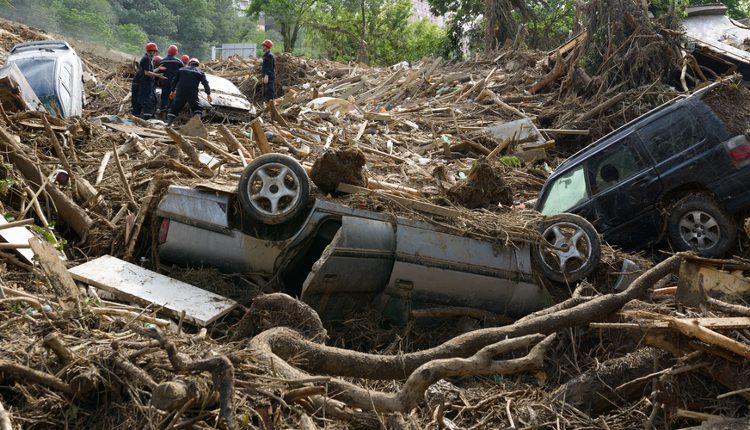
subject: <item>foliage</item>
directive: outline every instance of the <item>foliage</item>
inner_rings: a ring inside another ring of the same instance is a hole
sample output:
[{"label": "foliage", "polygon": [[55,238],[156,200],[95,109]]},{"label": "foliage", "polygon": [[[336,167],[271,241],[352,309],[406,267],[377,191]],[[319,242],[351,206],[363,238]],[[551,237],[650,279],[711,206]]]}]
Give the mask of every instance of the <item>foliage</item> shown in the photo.
[{"label": "foliage", "polygon": [[392,64],[405,60],[416,60],[426,56],[437,55],[445,43],[446,37],[443,30],[427,21],[410,22],[411,12],[411,0],[328,0],[320,4],[313,19],[308,25],[313,29],[319,45],[325,56],[334,60],[349,61],[356,59],[362,63]]},{"label": "foliage", "polygon": [[447,34],[445,30],[425,19],[413,22],[410,22],[404,33],[405,41],[405,48],[401,55],[404,60],[418,60],[425,57],[437,56],[444,50],[447,43]]},{"label": "foliage", "polygon": [[574,25],[575,5],[574,0],[548,0],[544,2],[533,3],[531,7],[532,13],[535,18],[530,21],[528,25],[529,32],[528,45],[538,49],[551,50],[562,44],[568,39],[569,31],[573,30]]},{"label": "foliage", "polygon": [[0,0],[0,5],[6,2],[7,6],[0,7],[0,15],[54,32],[60,32],[66,35],[103,44],[133,54],[140,54],[146,41],[154,41],[161,46],[167,46],[174,43],[192,56],[204,57],[209,54],[211,45],[240,41],[240,33],[250,22],[247,18],[240,16],[234,6],[233,0]]},{"label": "foliage", "polygon": [[318,0],[253,0],[250,6],[246,12],[249,17],[253,18],[257,18],[261,12],[273,17],[274,23],[278,28],[282,39],[284,52],[293,52],[296,45],[304,22],[309,19]]}]

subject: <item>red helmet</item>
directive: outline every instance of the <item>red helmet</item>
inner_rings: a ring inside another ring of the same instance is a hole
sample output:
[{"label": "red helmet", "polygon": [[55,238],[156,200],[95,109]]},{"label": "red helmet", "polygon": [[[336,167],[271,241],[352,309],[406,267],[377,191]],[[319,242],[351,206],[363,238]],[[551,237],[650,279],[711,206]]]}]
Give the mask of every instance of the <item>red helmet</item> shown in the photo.
[{"label": "red helmet", "polygon": [[160,56],[156,56],[153,58],[153,62],[155,63],[159,63],[162,59]]},{"label": "red helmet", "polygon": [[168,47],[167,54],[173,56],[177,54],[178,53],[178,49],[176,45],[171,45]]},{"label": "red helmet", "polygon": [[150,42],[146,44],[145,49],[147,51],[158,51],[158,47],[156,43]]},{"label": "red helmet", "polygon": [[262,45],[268,47],[270,50],[273,46],[273,43],[269,40],[267,39],[262,42]]},{"label": "red helmet", "polygon": [[181,60],[184,63],[182,64],[187,64],[189,62],[190,58],[188,55],[182,55]]},{"label": "red helmet", "polygon": [[188,63],[188,64],[192,64],[199,65],[200,63],[199,59],[194,57],[192,59],[191,57]]}]

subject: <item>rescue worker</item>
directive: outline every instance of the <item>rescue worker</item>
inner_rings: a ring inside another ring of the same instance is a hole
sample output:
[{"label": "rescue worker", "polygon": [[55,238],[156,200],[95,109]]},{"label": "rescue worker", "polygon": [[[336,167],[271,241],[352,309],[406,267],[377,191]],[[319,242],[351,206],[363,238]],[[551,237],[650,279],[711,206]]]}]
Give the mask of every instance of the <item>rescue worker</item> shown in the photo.
[{"label": "rescue worker", "polygon": [[187,55],[182,55],[181,60],[181,61],[183,64],[183,66],[186,66],[188,63],[190,59],[191,58]]},{"label": "rescue worker", "polygon": [[158,51],[157,45],[150,41],[145,47],[146,54],[140,59],[138,70],[133,80],[133,84],[131,88],[133,92],[132,96],[136,96],[136,104],[133,105],[133,116],[140,116],[144,119],[149,119],[153,116],[156,105],[155,90],[155,79],[164,77],[163,75],[154,72],[153,58]]},{"label": "rescue worker", "polygon": [[275,59],[272,53],[270,51],[274,44],[269,40],[267,39],[262,42],[262,49],[264,53],[262,59],[262,73],[263,93],[263,97],[265,101],[273,100],[275,97],[274,85],[275,81]]},{"label": "rescue worker", "polygon": [[198,98],[199,90],[198,85],[202,84],[205,90],[208,102],[212,102],[211,90],[205,74],[199,67],[200,63],[197,58],[191,58],[186,66],[180,69],[172,83],[170,97],[173,101],[169,111],[167,125],[171,126],[174,120],[186,104],[189,104],[192,115],[202,115],[202,109],[199,103]]},{"label": "rescue worker", "polygon": [[160,81],[162,91],[161,94],[161,110],[160,115],[162,119],[166,119],[167,113],[171,103],[169,97],[171,91],[172,83],[178,72],[184,65],[182,61],[175,56],[178,54],[178,49],[176,45],[170,45],[167,51],[167,56],[161,60],[159,69],[166,78],[161,80]]}]

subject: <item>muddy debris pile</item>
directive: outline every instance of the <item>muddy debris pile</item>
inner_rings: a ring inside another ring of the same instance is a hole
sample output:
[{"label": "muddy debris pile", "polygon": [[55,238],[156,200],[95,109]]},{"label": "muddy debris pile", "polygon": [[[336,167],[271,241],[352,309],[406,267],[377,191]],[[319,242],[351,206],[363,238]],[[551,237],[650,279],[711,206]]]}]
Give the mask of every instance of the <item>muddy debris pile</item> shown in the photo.
[{"label": "muddy debris pile", "polygon": [[[4,218],[0,225],[0,338],[0,428],[302,428],[672,428],[702,425],[724,428],[748,417],[750,363],[750,266],[744,259],[708,260],[681,253],[655,262],[602,245],[602,261],[593,275],[576,285],[540,284],[549,294],[549,307],[517,319],[471,308],[408,309],[409,323],[396,327],[374,312],[349,315],[341,321],[325,321],[306,303],[274,290],[273,277],[253,273],[223,274],[211,269],[187,269],[159,262],[160,220],[155,208],[170,185],[201,187],[236,202],[237,186],[246,166],[265,153],[286,153],[311,174],[314,197],[430,224],[436,229],[520,250],[539,245],[538,214],[520,208],[525,200],[535,197],[552,168],[566,155],[675,94],[661,83],[586,97],[563,85],[574,68],[549,79],[559,54],[508,49],[460,64],[434,58],[399,68],[375,68],[279,55],[282,97],[259,111],[259,117],[249,123],[193,124],[172,129],[157,120],[146,122],[128,115],[130,62],[114,70],[102,70],[96,58],[82,54],[92,79],[86,82],[89,105],[84,117],[64,120],[43,113],[0,111],[0,193]],[[84,279],[119,272],[137,284],[147,267],[164,291],[179,280],[179,299],[191,284],[214,294],[205,302],[218,307],[230,297],[240,302],[212,321],[112,293]],[[207,71],[233,80],[245,93],[257,89],[257,59],[232,59],[205,63]],[[26,27],[2,23],[0,47],[46,35]],[[639,263],[628,283],[613,290],[625,257]]]}]

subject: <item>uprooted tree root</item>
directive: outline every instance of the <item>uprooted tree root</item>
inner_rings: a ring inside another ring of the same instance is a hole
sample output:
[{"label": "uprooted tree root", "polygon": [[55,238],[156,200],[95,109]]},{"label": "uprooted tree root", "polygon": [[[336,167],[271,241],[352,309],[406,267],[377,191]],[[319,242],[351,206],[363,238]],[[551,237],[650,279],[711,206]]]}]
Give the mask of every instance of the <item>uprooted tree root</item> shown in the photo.
[{"label": "uprooted tree root", "polygon": [[[293,379],[309,378],[309,375],[288,362],[293,359],[297,366],[309,372],[369,379],[407,379],[398,393],[373,392],[341,380],[328,381],[329,393],[335,393],[335,402],[316,395],[308,398],[307,409],[313,411],[323,407],[329,408],[325,413],[337,416],[355,413],[346,407],[383,412],[407,412],[416,407],[430,385],[441,379],[456,376],[469,376],[489,374],[513,374],[540,368],[546,349],[552,341],[554,332],[570,327],[584,325],[610,315],[632,300],[643,296],[657,281],[677,271],[681,262],[681,256],[671,257],[644,273],[623,292],[595,297],[575,296],[553,308],[535,313],[508,326],[478,330],[458,336],[434,348],[401,355],[389,356],[361,353],[323,345],[305,339],[299,334],[287,328],[276,328],[265,331],[248,342],[248,349],[286,378]],[[495,360],[494,357],[534,345],[525,357]],[[356,412],[358,419],[368,419],[360,412]]]}]

